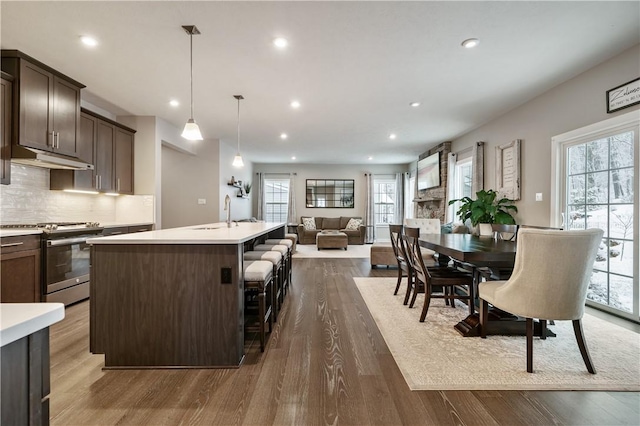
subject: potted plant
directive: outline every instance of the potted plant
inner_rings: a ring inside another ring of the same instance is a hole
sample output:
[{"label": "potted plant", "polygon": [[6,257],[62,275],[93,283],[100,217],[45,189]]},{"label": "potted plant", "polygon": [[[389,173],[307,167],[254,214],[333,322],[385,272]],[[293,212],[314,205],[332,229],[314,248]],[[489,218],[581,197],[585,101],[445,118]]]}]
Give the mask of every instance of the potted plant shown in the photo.
[{"label": "potted plant", "polygon": [[475,200],[468,197],[449,201],[449,205],[453,204],[459,201],[461,203],[456,214],[464,223],[468,218],[474,227],[480,225],[480,235],[491,235],[492,232],[490,227],[488,231],[484,230],[481,224],[514,224],[516,223],[512,213],[517,213],[517,208],[514,204],[514,200],[506,198],[497,199],[498,194],[493,189],[477,191]]},{"label": "potted plant", "polygon": [[251,183],[247,182],[244,185],[244,190],[247,195],[249,194],[252,186]]}]

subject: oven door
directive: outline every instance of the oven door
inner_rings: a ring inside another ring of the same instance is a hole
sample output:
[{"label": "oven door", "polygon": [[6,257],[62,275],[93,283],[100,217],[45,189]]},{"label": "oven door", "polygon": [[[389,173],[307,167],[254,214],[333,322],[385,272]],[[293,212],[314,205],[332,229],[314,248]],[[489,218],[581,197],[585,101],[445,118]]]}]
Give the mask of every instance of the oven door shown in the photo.
[{"label": "oven door", "polygon": [[[90,265],[90,247],[85,241],[95,235],[84,235],[67,238],[63,238],[46,240],[45,245],[44,289],[46,295],[86,283],[88,288]],[[46,297],[47,301],[52,301],[51,297]]]}]

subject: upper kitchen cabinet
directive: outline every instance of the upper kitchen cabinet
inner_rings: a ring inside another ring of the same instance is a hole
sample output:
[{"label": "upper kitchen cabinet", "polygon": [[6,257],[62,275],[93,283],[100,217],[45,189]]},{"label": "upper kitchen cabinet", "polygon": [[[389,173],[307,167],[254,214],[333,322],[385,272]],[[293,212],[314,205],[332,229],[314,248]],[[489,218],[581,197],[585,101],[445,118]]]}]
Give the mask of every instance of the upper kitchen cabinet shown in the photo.
[{"label": "upper kitchen cabinet", "polygon": [[10,167],[12,128],[12,96],[13,78],[9,75],[3,72],[0,81],[0,104],[2,109],[0,113],[0,184],[10,184]]},{"label": "upper kitchen cabinet", "polygon": [[16,129],[17,139],[15,143],[22,146],[75,157],[78,150],[78,130],[80,118],[80,92],[85,86],[30,57],[16,50],[2,50],[2,70],[14,76],[15,80],[13,107],[14,114],[13,123]]},{"label": "upper kitchen cabinet", "polygon": [[133,166],[134,130],[86,109],[82,109],[81,113],[79,133],[78,157],[83,160],[94,164],[94,170],[51,170],[50,179],[50,189],[59,190],[69,189],[84,190],[124,194],[133,194]]}]

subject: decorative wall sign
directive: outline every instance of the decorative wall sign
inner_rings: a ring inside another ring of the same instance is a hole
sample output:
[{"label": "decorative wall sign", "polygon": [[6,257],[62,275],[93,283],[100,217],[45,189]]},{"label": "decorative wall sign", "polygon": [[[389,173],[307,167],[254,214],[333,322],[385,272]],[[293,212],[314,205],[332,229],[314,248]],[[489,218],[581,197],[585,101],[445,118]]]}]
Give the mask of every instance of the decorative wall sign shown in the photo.
[{"label": "decorative wall sign", "polygon": [[520,146],[521,140],[517,139],[509,143],[496,147],[496,191],[502,196],[514,200],[520,200]]},{"label": "decorative wall sign", "polygon": [[611,113],[640,103],[640,78],[638,78],[629,82],[607,91],[606,93],[607,103],[607,113]]}]

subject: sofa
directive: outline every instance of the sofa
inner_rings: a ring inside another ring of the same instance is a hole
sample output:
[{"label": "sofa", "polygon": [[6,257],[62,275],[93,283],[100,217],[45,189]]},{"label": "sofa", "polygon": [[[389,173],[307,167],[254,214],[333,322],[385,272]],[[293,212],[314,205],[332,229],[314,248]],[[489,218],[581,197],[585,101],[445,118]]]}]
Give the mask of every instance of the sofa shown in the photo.
[{"label": "sofa", "polygon": [[[316,244],[316,235],[323,230],[337,230],[346,234],[348,238],[348,244],[360,245],[364,245],[366,227],[365,225],[361,225],[355,230],[346,229],[350,219],[358,219],[363,222],[361,217],[337,217],[333,218],[325,217],[310,217],[302,216],[299,224],[297,228],[299,241],[298,239],[299,244]],[[316,229],[308,229],[305,226],[305,219],[313,219]]]}]

